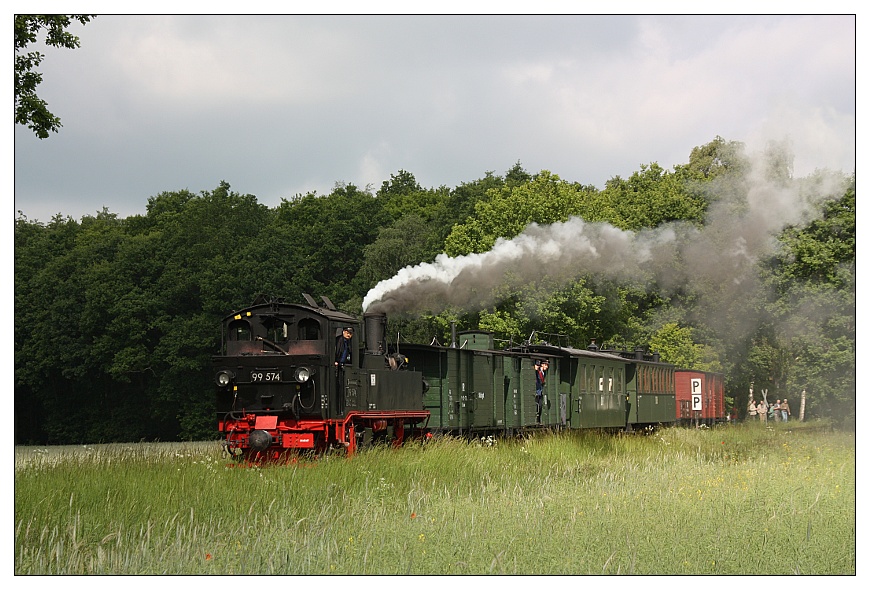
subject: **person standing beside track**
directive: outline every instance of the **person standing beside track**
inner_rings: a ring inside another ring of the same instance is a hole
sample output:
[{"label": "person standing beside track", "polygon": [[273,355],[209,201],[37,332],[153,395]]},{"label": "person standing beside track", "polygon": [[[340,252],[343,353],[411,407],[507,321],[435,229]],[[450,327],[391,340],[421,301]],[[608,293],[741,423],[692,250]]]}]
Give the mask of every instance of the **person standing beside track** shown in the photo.
[{"label": "person standing beside track", "polygon": [[766,424],[768,416],[768,405],[765,400],[758,401],[757,410],[760,422]]},{"label": "person standing beside track", "polygon": [[790,414],[790,409],[788,401],[785,397],[780,407],[781,420],[784,422],[787,422]]},{"label": "person standing beside track", "polygon": [[779,422],[781,419],[781,400],[777,399],[775,403],[772,407],[773,417],[775,422]]}]

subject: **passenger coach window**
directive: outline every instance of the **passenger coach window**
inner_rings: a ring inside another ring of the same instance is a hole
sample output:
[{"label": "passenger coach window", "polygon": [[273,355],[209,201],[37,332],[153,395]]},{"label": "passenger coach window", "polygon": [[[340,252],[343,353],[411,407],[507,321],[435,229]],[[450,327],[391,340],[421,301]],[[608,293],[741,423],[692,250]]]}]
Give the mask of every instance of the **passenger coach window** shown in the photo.
[{"label": "passenger coach window", "polygon": [[298,340],[320,340],[320,327],[319,322],[311,318],[301,319],[298,325]]},{"label": "passenger coach window", "polygon": [[245,320],[233,320],[229,325],[227,331],[228,332],[227,336],[228,340],[235,341],[251,341],[251,329],[249,323]]}]

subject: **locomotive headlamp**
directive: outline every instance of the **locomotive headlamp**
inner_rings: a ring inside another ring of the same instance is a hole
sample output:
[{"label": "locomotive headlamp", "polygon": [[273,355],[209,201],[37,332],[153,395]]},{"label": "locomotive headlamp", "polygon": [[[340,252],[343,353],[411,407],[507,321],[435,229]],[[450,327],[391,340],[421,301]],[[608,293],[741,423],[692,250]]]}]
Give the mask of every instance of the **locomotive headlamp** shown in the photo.
[{"label": "locomotive headlamp", "polygon": [[310,379],[311,375],[310,369],[306,367],[300,367],[295,370],[294,376],[295,380],[300,383],[305,383]]},{"label": "locomotive headlamp", "polygon": [[217,373],[215,379],[218,386],[223,387],[227,387],[233,380],[235,376],[231,371],[226,370],[222,370]]}]

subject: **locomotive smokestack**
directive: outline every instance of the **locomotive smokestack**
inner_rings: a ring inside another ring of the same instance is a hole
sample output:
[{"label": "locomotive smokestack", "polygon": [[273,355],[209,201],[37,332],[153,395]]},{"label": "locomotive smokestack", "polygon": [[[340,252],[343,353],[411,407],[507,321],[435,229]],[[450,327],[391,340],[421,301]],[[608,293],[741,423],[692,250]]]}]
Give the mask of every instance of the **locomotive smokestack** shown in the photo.
[{"label": "locomotive smokestack", "polygon": [[364,313],[365,336],[366,354],[381,355],[385,353],[386,349],[385,335],[387,319],[386,314],[382,313]]}]

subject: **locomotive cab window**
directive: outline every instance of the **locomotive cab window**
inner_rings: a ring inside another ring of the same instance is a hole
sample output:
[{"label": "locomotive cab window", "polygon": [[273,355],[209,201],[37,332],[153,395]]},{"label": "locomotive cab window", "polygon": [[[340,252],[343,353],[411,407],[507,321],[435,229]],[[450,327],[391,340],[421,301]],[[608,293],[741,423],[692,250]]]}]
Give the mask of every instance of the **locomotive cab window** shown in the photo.
[{"label": "locomotive cab window", "polygon": [[324,337],[324,331],[320,320],[313,317],[303,317],[298,319],[294,319],[286,326],[290,333],[289,338],[286,342],[286,349],[289,354],[296,354],[323,355],[327,353],[327,343]]},{"label": "locomotive cab window", "polygon": [[267,339],[277,343],[284,343],[288,340],[289,334],[289,327],[287,323],[279,319],[274,319],[267,324]]},{"label": "locomotive cab window", "polygon": [[229,323],[227,330],[227,339],[231,341],[250,341],[252,332],[250,325],[247,320],[237,319]]},{"label": "locomotive cab window", "polygon": [[320,340],[320,325],[318,321],[312,318],[304,318],[298,322],[298,340]]}]

